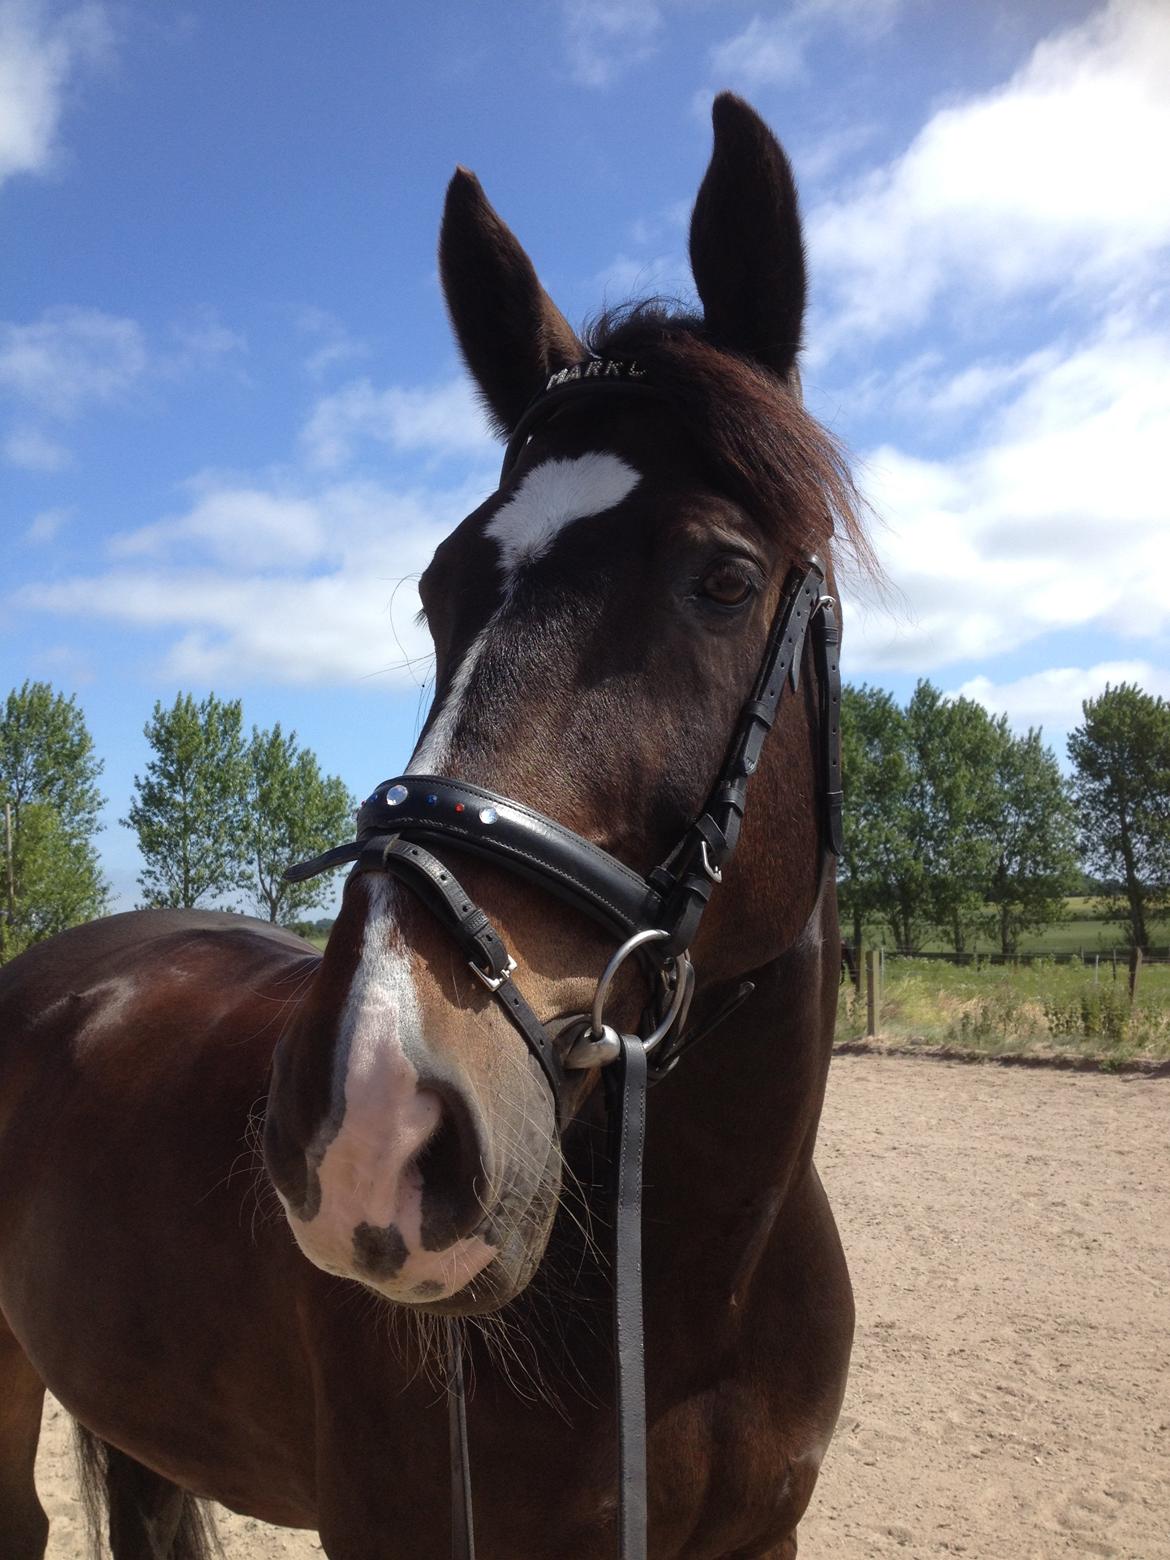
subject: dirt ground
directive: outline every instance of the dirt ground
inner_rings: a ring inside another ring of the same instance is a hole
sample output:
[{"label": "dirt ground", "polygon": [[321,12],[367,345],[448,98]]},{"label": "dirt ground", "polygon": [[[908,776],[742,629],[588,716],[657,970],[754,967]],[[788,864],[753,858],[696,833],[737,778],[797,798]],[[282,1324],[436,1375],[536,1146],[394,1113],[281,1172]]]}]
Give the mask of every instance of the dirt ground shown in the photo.
[{"label": "dirt ground", "polygon": [[[974,1560],[1047,1560],[1068,1555],[1170,1560],[1170,1142],[1170,1082],[897,1058],[842,1056],[834,1061],[818,1158],[840,1223],[858,1295],[858,1330],[848,1396],[801,1538],[801,1560],[968,1555]],[[37,1478],[53,1523],[48,1560],[83,1560],[64,1414],[50,1403]],[[228,1560],[302,1560],[322,1552],[314,1537],[225,1516],[220,1527]]]}]

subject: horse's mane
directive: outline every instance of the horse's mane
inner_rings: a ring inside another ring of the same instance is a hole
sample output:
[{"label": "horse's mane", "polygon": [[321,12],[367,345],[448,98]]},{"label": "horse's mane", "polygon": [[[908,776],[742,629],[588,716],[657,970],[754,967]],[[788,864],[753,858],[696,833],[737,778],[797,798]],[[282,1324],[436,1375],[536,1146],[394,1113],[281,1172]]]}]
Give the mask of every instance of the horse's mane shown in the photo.
[{"label": "horse's mane", "polygon": [[865,574],[877,569],[862,519],[864,507],[839,444],[802,406],[799,399],[779,377],[742,356],[714,345],[706,336],[703,318],[675,310],[656,298],[606,311],[587,324],[584,341],[598,358],[635,359],[676,406],[724,488],[755,517],[769,516],[790,529],[792,550],[823,552],[831,536],[837,539]]}]

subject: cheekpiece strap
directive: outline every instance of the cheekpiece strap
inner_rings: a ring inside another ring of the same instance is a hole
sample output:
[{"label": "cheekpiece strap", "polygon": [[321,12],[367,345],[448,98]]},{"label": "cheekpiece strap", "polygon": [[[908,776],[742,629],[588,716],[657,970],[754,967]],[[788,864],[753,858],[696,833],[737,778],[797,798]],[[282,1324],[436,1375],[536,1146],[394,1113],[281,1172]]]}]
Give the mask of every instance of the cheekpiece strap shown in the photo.
[{"label": "cheekpiece strap", "polygon": [[[652,872],[649,880],[665,900],[665,927],[673,933],[670,943],[662,945],[672,954],[683,951],[692,943],[713,888],[736,848],[744,815],[748,782],[757,769],[767,735],[772,728],[786,683],[798,687],[801,657],[809,627],[823,603],[824,566],[814,557],[803,570],[794,572],[770,633],[769,641],[751,696],[744,704],[722,769],[703,811],[666,862]],[[830,832],[830,849],[838,851]],[[836,702],[839,727],[839,683]],[[836,770],[839,789],[839,757]]]},{"label": "cheekpiece strap", "polygon": [[556,1047],[547,1030],[511,978],[515,963],[485,912],[474,903],[448,867],[415,841],[395,835],[369,837],[362,845],[358,861],[360,871],[385,871],[405,882],[427,906],[459,945],[473,973],[479,978],[518,1029],[541,1066],[550,1085],[559,1115],[564,1073]]}]

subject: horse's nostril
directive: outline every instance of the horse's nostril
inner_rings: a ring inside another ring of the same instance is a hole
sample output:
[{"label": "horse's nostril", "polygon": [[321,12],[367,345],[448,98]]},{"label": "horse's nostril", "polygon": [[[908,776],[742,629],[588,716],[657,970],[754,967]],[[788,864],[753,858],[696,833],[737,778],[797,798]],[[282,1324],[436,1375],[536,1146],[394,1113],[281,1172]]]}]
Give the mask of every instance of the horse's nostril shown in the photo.
[{"label": "horse's nostril", "polygon": [[421,1241],[425,1250],[443,1250],[474,1231],[482,1222],[486,1211],[485,1202],[489,1180],[488,1158],[476,1114],[459,1093],[430,1086],[440,1101],[440,1121],[413,1161],[422,1185]]}]

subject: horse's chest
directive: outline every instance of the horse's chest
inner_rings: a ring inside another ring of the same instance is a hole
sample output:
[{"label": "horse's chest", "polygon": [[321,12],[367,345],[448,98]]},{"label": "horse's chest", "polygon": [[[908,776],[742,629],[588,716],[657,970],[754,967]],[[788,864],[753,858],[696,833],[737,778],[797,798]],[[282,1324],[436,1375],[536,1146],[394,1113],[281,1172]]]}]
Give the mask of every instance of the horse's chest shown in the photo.
[{"label": "horse's chest", "polygon": [[651,1528],[663,1543],[654,1547],[674,1560],[766,1554],[791,1531],[808,1496],[807,1451],[793,1446],[790,1428],[779,1425],[765,1395],[750,1386],[727,1383],[682,1401],[654,1421],[649,1446]]}]

